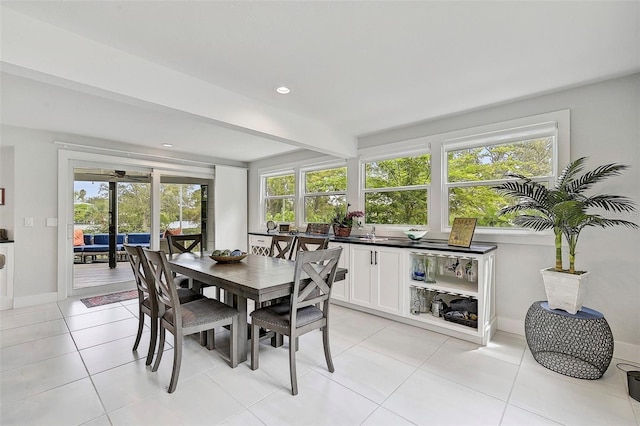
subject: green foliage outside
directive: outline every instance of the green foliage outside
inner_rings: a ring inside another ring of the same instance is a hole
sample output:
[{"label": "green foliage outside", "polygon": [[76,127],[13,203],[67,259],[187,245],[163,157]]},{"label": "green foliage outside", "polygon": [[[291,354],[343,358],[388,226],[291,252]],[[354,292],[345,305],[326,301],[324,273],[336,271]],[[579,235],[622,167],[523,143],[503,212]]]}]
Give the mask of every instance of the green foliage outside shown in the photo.
[{"label": "green foliage outside", "polygon": [[[150,183],[118,183],[117,187],[118,195],[118,233],[150,232]],[[162,184],[160,190],[161,197],[160,230],[166,230],[172,222],[178,221],[180,217],[180,188],[182,185],[182,220],[191,222],[200,223],[201,203],[200,185]],[[86,233],[108,233],[109,220],[108,183],[101,183],[98,196],[86,198],[85,190],[74,191],[74,197],[76,201],[74,205],[74,222],[78,225],[91,225],[86,229]],[[200,227],[192,229],[185,229],[183,233],[200,233]]]},{"label": "green foliage outside", "polygon": [[455,217],[471,217],[479,219],[477,226],[490,227],[509,227],[518,226],[513,223],[514,214],[499,216],[500,209],[513,203],[513,199],[507,195],[498,193],[491,183],[481,183],[506,179],[505,175],[509,173],[517,173],[531,178],[551,176],[552,172],[552,138],[548,137],[505,144],[459,150],[448,152],[447,181],[453,183],[478,182],[479,185],[454,186],[449,189],[449,224],[452,224]]},{"label": "green foliage outside", "polygon": [[267,198],[265,205],[266,215],[265,220],[272,220],[278,222],[295,222],[294,202],[295,198],[295,178],[294,174],[289,174],[285,175],[275,176],[266,178],[266,186],[265,191]]},{"label": "green foliage outside", "polygon": [[[430,154],[371,162],[365,164],[365,223],[374,224],[404,224],[427,225],[428,202],[428,196],[426,186],[430,183],[431,169]],[[380,191],[369,191],[372,189],[380,189]],[[410,188],[423,186],[420,188]]]},{"label": "green foliage outside", "polygon": [[309,172],[304,173],[305,194],[311,194],[304,197],[305,209],[305,215],[304,220],[308,223],[320,222],[325,223],[331,223],[333,218],[340,212],[344,214],[346,208],[347,172],[347,167],[342,167]]},{"label": "green foliage outside", "polygon": [[[500,194],[494,189],[495,183],[504,180],[506,173],[516,171],[527,176],[543,178],[552,175],[552,138],[541,138],[458,150],[448,152],[447,181],[449,185],[449,225],[457,217],[478,217],[478,226],[493,227],[513,227],[513,215],[498,216],[500,209],[514,201],[507,196]],[[431,154],[425,154],[370,162],[365,164],[365,185],[364,196],[365,224],[428,225],[428,192],[431,179]],[[331,222],[334,217],[344,215],[346,211],[347,167],[304,172],[304,222]],[[295,222],[295,174],[266,177],[266,220],[285,222]]]}]

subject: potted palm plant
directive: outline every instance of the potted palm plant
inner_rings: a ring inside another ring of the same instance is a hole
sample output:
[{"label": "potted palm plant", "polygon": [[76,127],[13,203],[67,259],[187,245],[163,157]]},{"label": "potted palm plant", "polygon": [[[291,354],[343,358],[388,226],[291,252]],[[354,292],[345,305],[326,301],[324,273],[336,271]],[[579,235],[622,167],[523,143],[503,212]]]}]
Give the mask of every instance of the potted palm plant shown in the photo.
[{"label": "potted palm plant", "polygon": [[[584,298],[585,286],[590,272],[575,270],[576,247],[580,233],[584,228],[593,226],[605,228],[619,225],[635,229],[639,226],[632,222],[620,219],[607,218],[590,210],[595,208],[614,213],[631,212],[635,211],[635,204],[628,198],[620,195],[604,194],[587,196],[586,192],[595,184],[609,177],[620,175],[628,166],[614,163],[603,165],[582,174],[587,157],[582,157],[568,164],[561,173],[554,186],[550,188],[525,176],[513,173],[507,175],[518,180],[509,181],[497,187],[498,192],[516,198],[516,203],[501,209],[499,215],[518,213],[512,221],[515,225],[540,231],[552,229],[555,236],[555,267],[541,270],[550,309],[562,309],[574,314],[581,308]],[[569,269],[563,269],[562,242],[563,236],[569,247]]]}]

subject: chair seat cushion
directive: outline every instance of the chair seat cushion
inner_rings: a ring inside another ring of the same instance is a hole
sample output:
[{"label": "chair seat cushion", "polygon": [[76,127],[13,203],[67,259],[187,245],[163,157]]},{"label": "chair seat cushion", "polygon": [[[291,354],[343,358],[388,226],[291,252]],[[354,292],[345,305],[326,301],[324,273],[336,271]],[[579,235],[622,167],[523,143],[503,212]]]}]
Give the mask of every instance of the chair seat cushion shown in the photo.
[{"label": "chair seat cushion", "polygon": [[177,288],[177,293],[181,304],[187,303],[193,301],[203,298],[204,298],[204,296],[187,288]]},{"label": "chair seat cushion", "polygon": [[[280,327],[288,328],[290,325],[290,301],[287,301],[265,307],[256,310],[251,313],[251,317],[268,324]],[[322,319],[324,315],[322,311],[315,306],[309,306],[298,309],[296,319],[296,328],[298,328],[318,320]]]},{"label": "chair seat cushion", "polygon": [[[179,288],[178,287],[177,292],[181,304],[182,304],[197,300],[206,297],[189,289]],[[143,305],[149,309],[151,309],[151,304],[149,298],[145,297],[143,301]]]},{"label": "chair seat cushion", "polygon": [[[204,297],[200,299],[182,304],[180,308],[182,319],[182,323],[183,327],[192,327],[207,323],[215,322],[234,317],[239,315],[239,312],[234,308],[216,300]],[[168,309],[162,317],[174,325],[174,309]]]}]

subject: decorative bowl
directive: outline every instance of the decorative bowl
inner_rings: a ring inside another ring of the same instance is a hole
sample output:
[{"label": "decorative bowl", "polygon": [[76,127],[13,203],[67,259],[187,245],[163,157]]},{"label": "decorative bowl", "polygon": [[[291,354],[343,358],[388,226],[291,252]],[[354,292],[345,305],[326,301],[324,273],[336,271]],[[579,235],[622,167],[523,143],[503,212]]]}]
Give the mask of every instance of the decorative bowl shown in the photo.
[{"label": "decorative bowl", "polygon": [[428,231],[426,230],[406,230],[404,231],[403,231],[408,238],[414,241],[418,241],[419,240],[426,235]]},{"label": "decorative bowl", "polygon": [[247,257],[248,253],[242,253],[241,255],[237,256],[218,256],[210,255],[210,258],[217,262],[218,263],[236,263]]}]

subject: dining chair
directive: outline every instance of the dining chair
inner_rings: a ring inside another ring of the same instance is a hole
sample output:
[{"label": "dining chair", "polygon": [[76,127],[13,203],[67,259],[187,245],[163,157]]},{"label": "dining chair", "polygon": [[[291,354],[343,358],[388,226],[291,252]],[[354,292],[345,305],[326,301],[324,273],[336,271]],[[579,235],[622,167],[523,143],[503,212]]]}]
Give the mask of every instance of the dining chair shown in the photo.
[{"label": "dining chair", "polygon": [[342,248],[338,248],[299,252],[296,260],[294,276],[294,287],[289,300],[255,310],[251,314],[251,369],[256,370],[259,366],[258,354],[259,350],[259,327],[289,336],[289,361],[292,392],[293,396],[298,394],[295,353],[296,347],[295,341],[300,336],[316,329],[321,329],[326,362],[329,372],[335,371],[331,356],[329,341],[329,319],[331,290],[335,277]]},{"label": "dining chair", "polygon": [[207,350],[215,349],[214,336],[216,326],[230,326],[230,351],[228,360],[231,367],[235,368],[238,364],[238,338],[239,316],[238,310],[217,300],[204,297],[197,300],[181,304],[178,299],[177,290],[165,252],[143,249],[156,284],[158,301],[159,333],[160,338],[157,357],[152,368],[153,373],[158,370],[163,354],[166,331],[168,330],[174,337],[173,345],[174,355],[172,374],[167,393],[173,393],[177,386],[181,366],[183,341],[185,336],[206,331],[207,337]]},{"label": "dining chair", "polygon": [[[168,233],[166,237],[170,256],[175,254],[184,253],[192,253],[198,251],[202,254],[203,250],[202,234],[193,234],[175,235]],[[175,279],[177,276],[176,283],[181,287],[189,287],[189,279],[183,276],[174,274]],[[206,287],[207,285],[197,280],[193,280],[191,287],[196,291],[201,293],[203,287]],[[220,299],[220,290],[216,288],[215,293],[217,299]]]},{"label": "dining chair", "polygon": [[[138,320],[138,329],[134,345],[132,350],[136,351],[139,345],[144,327],[144,315],[149,316],[151,325],[150,342],[145,365],[150,365],[152,361],[156,346],[158,331],[158,304],[154,279],[151,272],[144,252],[141,246],[124,245],[128,260],[132,268],[138,293],[138,303],[139,309]],[[180,303],[185,303],[202,298],[203,296],[188,289],[179,288],[177,292]]]},{"label": "dining chair", "polygon": [[289,255],[289,260],[294,260],[296,255],[299,251],[303,251],[322,250],[328,248],[329,238],[327,237],[315,237],[297,236],[292,249]]},{"label": "dining chair", "polygon": [[286,259],[290,251],[295,244],[294,236],[290,235],[274,235],[272,238],[269,254],[269,256],[279,258]]}]

